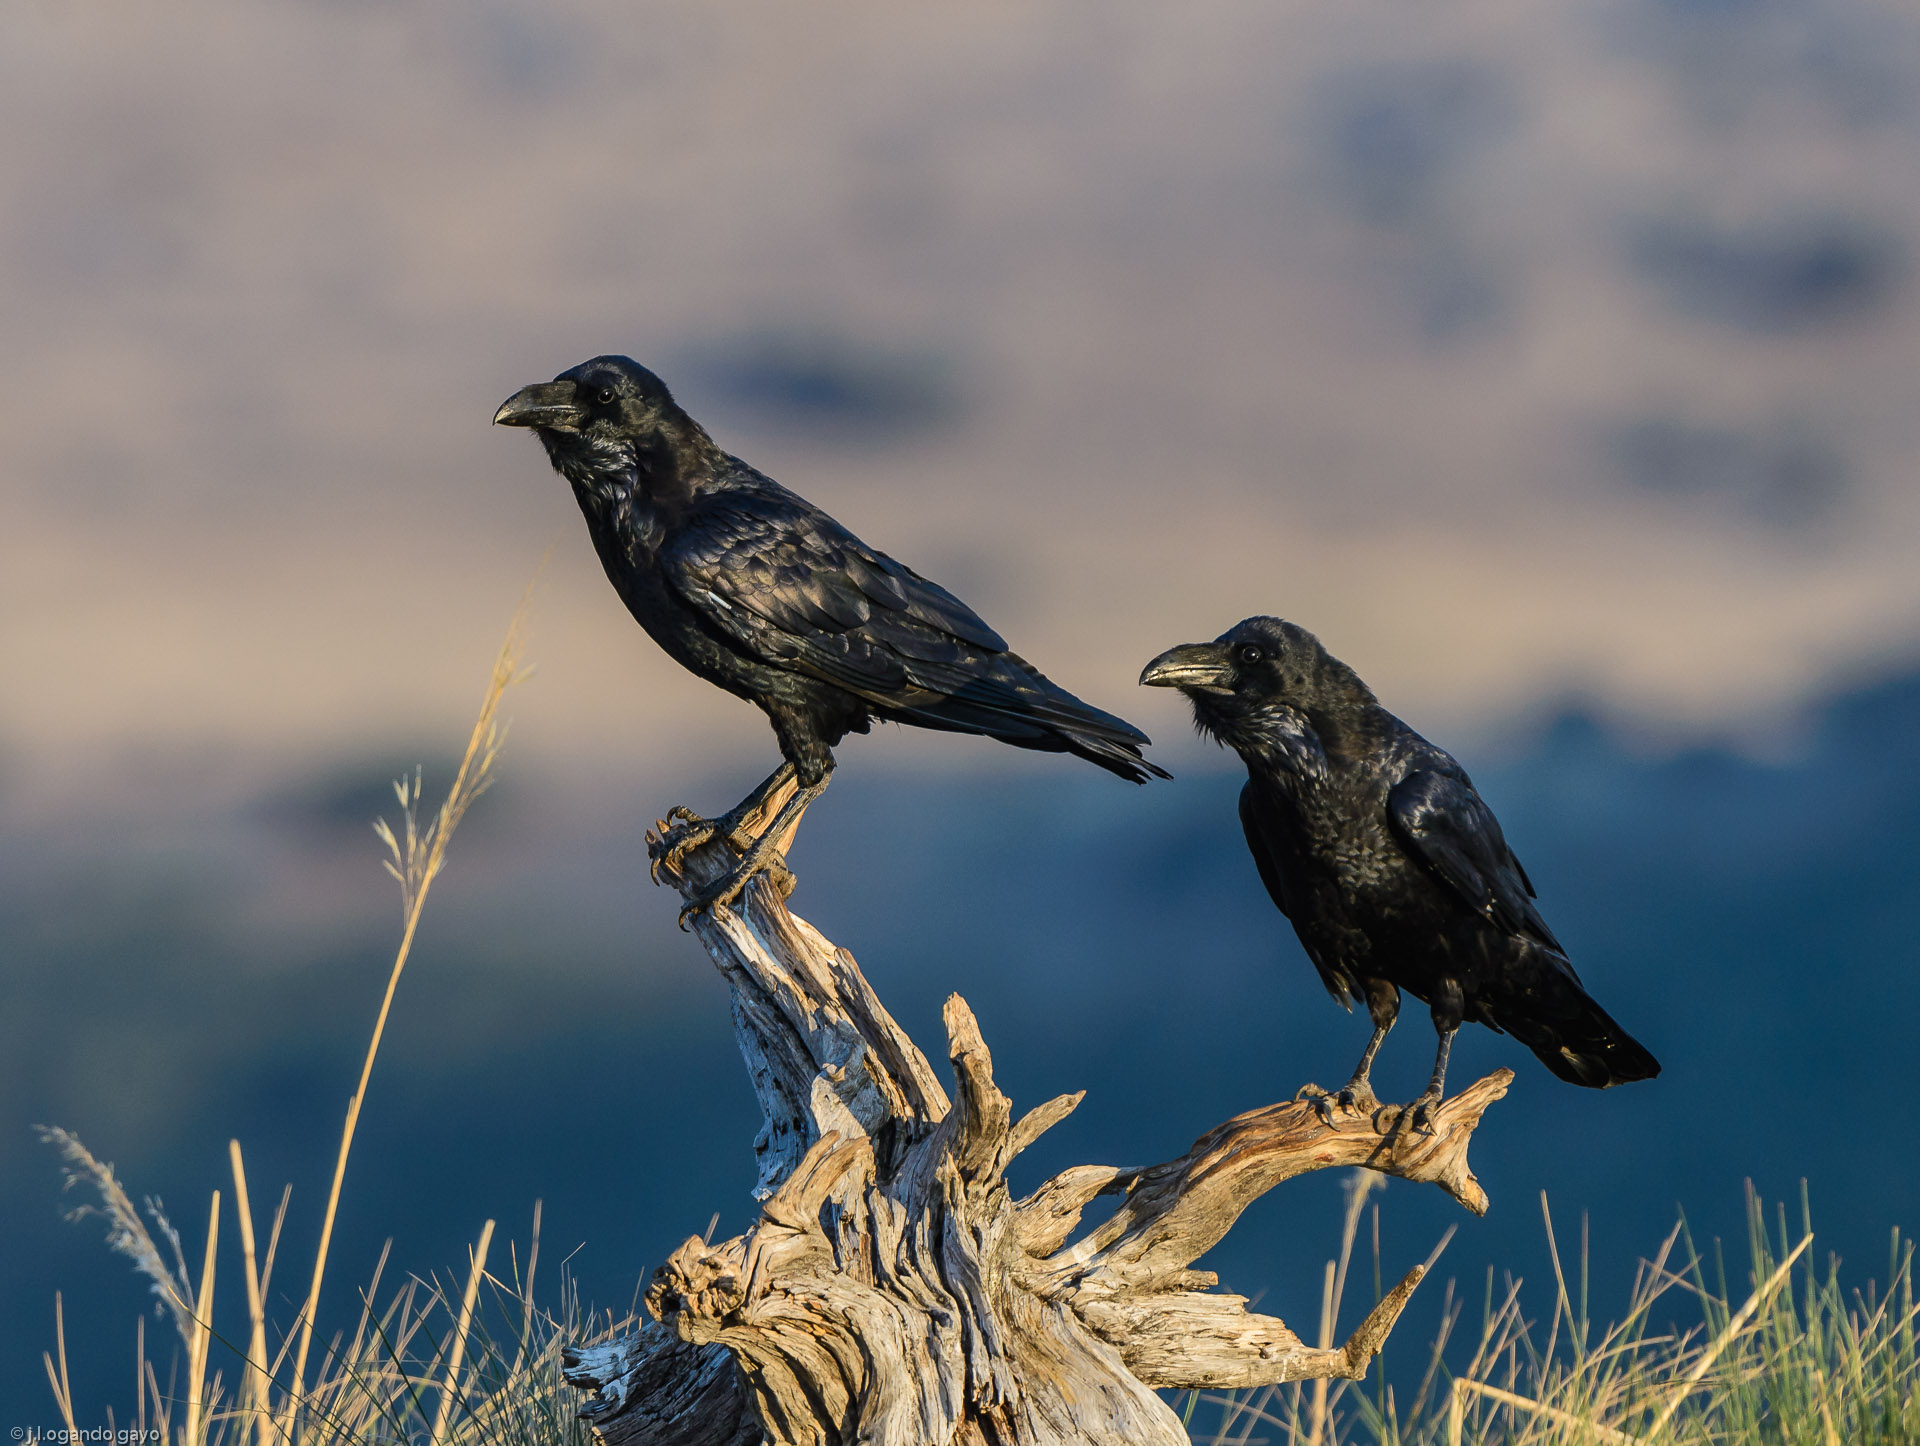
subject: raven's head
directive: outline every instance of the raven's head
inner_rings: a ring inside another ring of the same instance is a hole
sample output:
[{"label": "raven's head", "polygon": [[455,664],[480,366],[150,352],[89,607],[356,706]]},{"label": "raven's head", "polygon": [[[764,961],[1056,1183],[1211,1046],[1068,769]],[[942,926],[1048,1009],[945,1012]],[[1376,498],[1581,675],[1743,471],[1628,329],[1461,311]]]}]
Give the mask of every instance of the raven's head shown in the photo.
[{"label": "raven's head", "polygon": [[1356,705],[1372,705],[1373,697],[1351,670],[1330,655],[1315,636],[1291,622],[1265,615],[1244,620],[1212,642],[1177,646],[1149,662],[1138,679],[1142,685],[1179,688],[1189,698],[1200,731],[1243,753],[1258,752],[1317,733],[1326,721]]},{"label": "raven's head", "polygon": [[523,387],[498,408],[495,424],[534,428],[556,468],[577,484],[599,487],[637,475],[676,475],[714,448],[704,432],[675,402],[661,378],[625,356],[609,355],[594,358],[562,373],[552,381]]}]

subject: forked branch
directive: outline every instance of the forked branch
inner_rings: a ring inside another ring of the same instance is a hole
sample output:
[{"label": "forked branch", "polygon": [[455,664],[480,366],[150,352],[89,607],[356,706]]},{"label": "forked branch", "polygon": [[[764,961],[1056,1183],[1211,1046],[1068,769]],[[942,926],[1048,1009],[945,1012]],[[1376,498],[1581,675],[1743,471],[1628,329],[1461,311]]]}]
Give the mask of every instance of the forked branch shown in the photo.
[{"label": "forked branch", "polygon": [[[747,1233],[716,1245],[691,1237],[655,1273],[645,1298],[654,1322],[638,1333],[576,1354],[569,1379],[596,1394],[584,1413],[609,1446],[747,1446],[762,1439],[801,1446],[1080,1443],[1180,1446],[1187,1438],[1155,1388],[1244,1386],[1364,1375],[1422,1276],[1418,1267],[1389,1292],[1343,1346],[1315,1350],[1278,1319],[1254,1313],[1191,1263],[1218,1242],[1249,1203],[1282,1181],[1312,1170],[1353,1165],[1439,1186],[1478,1214],[1488,1203],[1465,1158],[1473,1130],[1513,1077],[1502,1069],[1440,1105],[1432,1135],[1412,1131],[1395,1108],[1325,1121],[1310,1100],[1251,1109],[1206,1133],[1180,1158],[1145,1169],[1073,1166],[1016,1202],[1004,1182],[1008,1165],[1081,1101],[1064,1095],[1015,1118],[973,1014],[956,994],[943,1011],[954,1092],[951,1101],[924,1055],[882,1006],[852,958],[788,911],[780,890],[764,875],[750,883],[738,909],[699,918],[695,932],[732,987],[735,1033],[766,1119],[758,1139],[760,1217]],[[661,875],[689,895],[730,867],[734,855],[715,841]],[[1124,1198],[1108,1220],[1077,1235],[1088,1203],[1114,1193]],[[776,792],[762,805],[769,819],[785,797]]]}]

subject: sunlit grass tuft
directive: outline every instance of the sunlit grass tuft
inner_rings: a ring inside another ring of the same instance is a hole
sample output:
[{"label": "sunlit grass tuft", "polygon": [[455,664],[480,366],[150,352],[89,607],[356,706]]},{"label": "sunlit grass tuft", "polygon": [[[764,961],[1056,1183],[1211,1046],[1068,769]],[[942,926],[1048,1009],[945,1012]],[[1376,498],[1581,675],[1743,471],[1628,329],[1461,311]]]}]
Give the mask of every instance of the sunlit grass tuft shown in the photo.
[{"label": "sunlit grass tuft", "polygon": [[[244,1341],[229,1341],[213,1330],[222,1192],[213,1190],[200,1269],[191,1271],[180,1236],[156,1200],[148,1198],[144,1219],[110,1167],[68,1131],[48,1127],[40,1133],[61,1155],[68,1188],[85,1188],[97,1199],[72,1213],[107,1220],[107,1244],[147,1279],[180,1340],[163,1381],[147,1351],[144,1319],[137,1322],[137,1421],[107,1424],[153,1434],[168,1446],[266,1446],[278,1442],[586,1442],[570,1390],[558,1374],[561,1347],[613,1326],[584,1315],[564,1279],[559,1317],[537,1310],[532,1293],[539,1215],[537,1202],[526,1273],[504,1282],[485,1268],[495,1222],[486,1222],[460,1291],[451,1295],[437,1282],[412,1279],[377,1309],[380,1271],[362,1293],[354,1335],[320,1343],[312,1379],[308,1375],[333,1231],[355,1133],[385,1029],[431,886],[443,869],[455,829],[492,782],[507,732],[498,710],[507,691],[529,674],[523,662],[525,597],[494,661],[480,710],[449,792],[437,810],[423,818],[421,773],[395,783],[401,825],[374,824],[389,856],[384,865],[401,886],[403,929],[341,1133],[308,1286],[292,1322],[268,1321],[269,1288],[291,1191],[283,1193],[263,1254],[259,1252],[240,1142],[229,1149],[249,1330]],[[67,1427],[77,1429],[67,1373],[64,1316],[56,1297],[56,1350],[45,1357],[48,1376]],[[277,1327],[278,1347],[269,1355],[269,1332]],[[240,1385],[227,1389],[228,1365]]]},{"label": "sunlit grass tuft", "polygon": [[[1578,1286],[1569,1290],[1550,1213],[1541,1201],[1554,1272],[1551,1308],[1544,1322],[1527,1317],[1518,1280],[1497,1290],[1488,1272],[1477,1333],[1458,1339],[1463,1307],[1452,1281],[1446,1285],[1441,1327],[1420,1386],[1404,1410],[1381,1372],[1373,1381],[1277,1386],[1242,1392],[1189,1394],[1181,1404],[1194,1440],[1209,1446],[1636,1446],[1913,1446],[1920,1441],[1920,1379],[1912,1247],[1894,1235],[1885,1290],[1843,1288],[1836,1262],[1815,1266],[1810,1213],[1803,1198],[1801,1231],[1790,1235],[1783,1207],[1771,1227],[1750,1191],[1748,1258],[1742,1284],[1730,1282],[1717,1242],[1710,1258],[1697,1251],[1683,1221],[1639,1270],[1622,1320],[1597,1332],[1588,1314],[1586,1250],[1583,1241]],[[1330,1341],[1340,1302],[1331,1282],[1344,1278],[1357,1224],[1352,1192],[1337,1264],[1330,1260],[1320,1336]]]},{"label": "sunlit grass tuft", "polygon": [[[147,1355],[141,1330],[139,1415],[132,1427],[163,1446],[258,1446],[262,1440],[321,1443],[440,1443],[444,1446],[590,1446],[591,1434],[577,1416],[582,1397],[562,1376],[563,1349],[632,1328],[635,1322],[583,1310],[571,1280],[562,1275],[557,1311],[535,1305],[533,1264],[538,1255],[538,1203],[524,1271],[514,1250],[500,1274],[485,1268],[494,1222],[487,1221],[461,1288],[435,1277],[410,1279],[382,1298],[385,1253],[360,1295],[354,1330],[337,1334],[315,1352],[315,1371],[293,1412],[287,1388],[272,1384],[275,1370],[282,1376],[294,1331],[285,1332],[277,1359],[256,1388],[246,1387],[229,1400],[216,1370],[194,1394],[172,1369],[164,1377]],[[229,1352],[236,1369],[250,1370],[248,1343],[201,1331],[202,1348]],[[180,1342],[190,1380],[194,1367],[192,1324]],[[63,1384],[49,1356],[57,1399]],[[202,1297],[211,1291],[211,1275],[203,1277]],[[65,1355],[64,1334],[58,1331],[61,1362]]]}]

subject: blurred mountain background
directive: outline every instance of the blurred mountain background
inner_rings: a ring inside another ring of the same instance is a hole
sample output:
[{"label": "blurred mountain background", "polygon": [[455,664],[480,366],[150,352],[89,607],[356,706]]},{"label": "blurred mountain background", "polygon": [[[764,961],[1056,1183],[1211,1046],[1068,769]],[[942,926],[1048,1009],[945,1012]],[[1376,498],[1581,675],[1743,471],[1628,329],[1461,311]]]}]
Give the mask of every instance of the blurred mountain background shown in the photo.
[{"label": "blurred mountain background", "polygon": [[[1511,1063],[1520,1077],[1474,1147],[1496,1213],[1482,1224],[1406,1185],[1381,1196],[1386,1270],[1405,1270],[1459,1217],[1443,1273],[1547,1275],[1535,1194],[1548,1191],[1565,1241],[1588,1211],[1600,1317],[1684,1205],[1701,1235],[1739,1235],[1742,1181],[1779,1200],[1808,1180],[1818,1228],[1861,1280],[1883,1270],[1888,1228],[1920,1222],[1920,1169],[1896,1143],[1913,1093],[1920,846],[1920,395],[1920,16],[1873,0],[1418,0],[1302,4],[810,5],[186,0],[168,9],[27,0],[0,20],[0,420],[9,444],[0,507],[0,1272],[0,1418],[53,1426],[38,1361],[61,1289],[82,1423],[132,1402],[132,1320],[147,1298],[89,1224],[63,1224],[56,1163],[28,1125],[66,1125],[196,1237],[232,1135],[246,1145],[256,1212],[295,1185],[279,1286],[296,1294],[399,919],[368,825],[415,762],[443,789],[507,614],[548,550],[503,783],[464,824],[402,986],[348,1177],[328,1296],[343,1319],[387,1236],[402,1271],[456,1266],[487,1216],[523,1241],[533,1204],[591,1300],[625,1307],[644,1272],[718,1208],[728,1233],[747,1221],[755,1108],[729,1035],[723,987],[644,876],[643,828],[670,803],[723,806],[772,765],[764,721],[659,656],[599,576],[570,497],[530,440],[486,425],[501,397],[603,350],[652,364],[718,439],[964,597],[1063,684],[1147,727],[1179,781],[1135,791],[1071,762],[896,729],[850,743],[796,850],[797,909],[854,952],[893,1011],[931,1049],[945,992],[970,999],[1015,1104],[1090,1091],[1027,1167],[1164,1158],[1228,1115],[1349,1069],[1365,1027],[1333,1008],[1261,891],[1237,834],[1232,761],[1192,739],[1179,701],[1132,688],[1145,658],[1262,610],[1298,619],[1476,774],[1594,992],[1664,1060],[1661,1081],[1600,1096],[1569,1089],[1485,1030],[1461,1038],[1457,1078]],[[1289,1320],[1313,1319],[1339,1182],[1312,1179],[1261,1202],[1208,1263]],[[1382,1092],[1414,1093],[1431,1060],[1417,1009],[1382,1056]],[[1438,1318],[1435,1291],[1395,1341],[1412,1353]]]}]

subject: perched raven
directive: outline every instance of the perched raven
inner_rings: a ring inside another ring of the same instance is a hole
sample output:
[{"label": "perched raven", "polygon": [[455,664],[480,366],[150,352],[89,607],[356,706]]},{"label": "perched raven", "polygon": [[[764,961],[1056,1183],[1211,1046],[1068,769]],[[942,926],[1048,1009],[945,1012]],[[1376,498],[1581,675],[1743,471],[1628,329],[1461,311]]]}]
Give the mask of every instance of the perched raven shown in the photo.
[{"label": "perched raven", "polygon": [[1321,1107],[1375,1108],[1368,1072],[1407,991],[1429,1005],[1440,1040],[1434,1071],[1410,1118],[1429,1130],[1432,1107],[1440,1101],[1453,1034],[1464,1019],[1515,1035],[1559,1078],[1596,1089],[1658,1075],[1659,1063],[1587,995],[1566,955],[1534,904],[1534,889],[1491,812],[1456,761],[1381,707],[1365,684],[1304,628],[1270,616],[1242,621],[1214,642],[1174,647],[1145,666],[1140,683],[1180,688],[1190,700],[1199,729],[1239,753],[1250,774],[1238,803],[1241,822],[1261,878],[1336,1001],[1365,1000],[1374,1030],[1350,1082]]},{"label": "perched raven", "polygon": [[555,467],[571,485],[606,573],[634,617],[666,652],[690,671],[759,706],[772,722],[785,763],[733,810],[712,822],[676,808],[672,858],[719,832],[733,841],[742,818],[791,776],[798,790],[730,875],[693,902],[682,914],[733,901],[753,874],[772,863],[779,837],[826,785],[835,764],[831,750],[849,732],[866,733],[874,719],[990,736],[1022,748],[1070,752],[1135,783],[1166,773],[1140,756],[1145,734],[1054,685],[955,596],[863,542],[822,511],[718,447],[654,374],[623,356],[602,356],[518,392],[497,410],[495,423],[534,428]]}]

